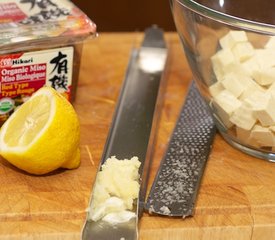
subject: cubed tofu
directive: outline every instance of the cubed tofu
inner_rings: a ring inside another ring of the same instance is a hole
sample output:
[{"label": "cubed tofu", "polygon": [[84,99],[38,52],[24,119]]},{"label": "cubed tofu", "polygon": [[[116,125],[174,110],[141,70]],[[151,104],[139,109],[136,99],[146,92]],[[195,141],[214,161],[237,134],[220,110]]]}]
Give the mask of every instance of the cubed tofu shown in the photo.
[{"label": "cubed tofu", "polygon": [[261,92],[263,91],[254,91],[254,92],[249,95],[249,96],[244,99],[243,98],[243,102],[249,105],[250,105],[253,109],[255,105],[262,101],[262,99],[266,98],[266,93],[265,91]]},{"label": "cubed tofu", "polygon": [[213,95],[213,97],[217,95],[222,91],[224,90],[224,88],[220,81],[216,82],[209,87],[209,90],[212,97]]},{"label": "cubed tofu", "polygon": [[254,139],[251,136],[251,130],[247,130],[240,127],[236,126],[236,135],[239,140],[246,144],[251,145],[255,147],[260,147],[259,143]]},{"label": "cubed tofu", "polygon": [[[241,63],[242,68],[244,69],[244,73],[248,76],[252,77],[254,72],[258,70],[260,68],[257,58],[254,56],[252,56],[252,57]],[[255,51],[257,51],[256,49]]]},{"label": "cubed tofu", "polygon": [[221,48],[211,59],[212,65],[216,77],[217,83],[210,85],[209,91],[213,98],[211,104],[214,112],[214,116],[218,116],[218,120],[227,128],[234,127],[236,131],[236,136],[242,141],[250,145],[257,147],[271,147],[275,152],[275,37],[270,37],[264,48],[254,48],[244,31],[229,31],[226,35],[219,40]]},{"label": "cubed tofu", "polygon": [[274,146],[274,135],[270,129],[266,127],[264,127],[260,125],[255,125],[252,130],[251,133],[251,137],[258,142],[261,146],[266,147],[270,147]]},{"label": "cubed tofu", "polygon": [[255,53],[253,57],[254,58],[255,58],[260,68],[266,69],[264,68],[274,67],[275,65],[275,54],[273,49],[257,49],[256,51],[255,49]]},{"label": "cubed tofu", "polygon": [[269,128],[274,134],[275,132],[275,124],[274,126],[270,126]]},{"label": "cubed tofu", "polygon": [[243,100],[250,97],[251,96],[257,93],[257,92],[261,93],[265,93],[266,90],[257,83],[250,77],[248,76],[240,76],[239,80],[240,80],[245,87],[244,91],[242,93],[239,98],[241,100]]},{"label": "cubed tofu", "polygon": [[248,41],[247,36],[245,31],[229,31],[226,35],[221,38],[219,42],[221,46],[223,49],[230,48],[234,47],[236,43],[243,42],[244,42]]},{"label": "cubed tofu", "polygon": [[275,82],[274,82],[268,87],[267,91],[268,93],[272,93],[275,94]]},{"label": "cubed tofu", "polygon": [[253,113],[256,118],[260,121],[261,125],[266,127],[267,126],[275,125],[275,99],[273,95],[268,93],[264,93],[266,94],[260,94],[263,96],[256,99],[258,100],[253,103]]},{"label": "cubed tofu", "polygon": [[233,71],[239,64],[239,63],[235,58],[231,50],[229,49],[223,49],[219,51],[214,55],[211,58],[213,69],[214,72],[217,79],[218,80],[220,80],[225,74]]},{"label": "cubed tofu", "polygon": [[271,36],[265,45],[265,48],[269,49],[273,49],[274,51],[275,47],[275,36]]},{"label": "cubed tofu", "polygon": [[228,73],[230,74],[226,74],[220,81],[224,89],[228,90],[230,92],[236,97],[238,98],[241,94],[245,91],[246,87],[239,79],[241,76],[237,74],[233,73]]},{"label": "cubed tofu", "polygon": [[275,82],[275,67],[270,67],[268,68],[260,68],[254,71],[252,77],[253,75],[253,78],[259,85],[264,86],[268,86]]},{"label": "cubed tofu", "polygon": [[230,118],[234,111],[241,106],[242,103],[231,93],[227,90],[224,90],[221,92],[213,98],[212,105],[214,111],[222,121],[226,127],[230,128],[233,124],[230,122]]},{"label": "cubed tofu", "polygon": [[[269,128],[272,133],[274,134],[274,139],[275,137],[275,126],[270,126]],[[272,151],[275,151],[275,139],[274,141],[274,145],[272,147]]]},{"label": "cubed tofu", "polygon": [[238,42],[232,47],[232,51],[235,57],[239,62],[243,62],[247,60],[253,56],[254,54],[254,48],[250,42]]},{"label": "cubed tofu", "polygon": [[231,113],[226,112],[226,110],[221,107],[217,103],[212,101],[211,105],[213,109],[214,116],[216,116],[216,118],[225,129],[230,128],[234,125],[233,124],[230,120]]},{"label": "cubed tofu", "polygon": [[253,110],[251,106],[250,105],[246,103],[242,103],[242,104],[239,108],[235,110],[230,118],[230,121],[238,127],[248,131],[252,129],[255,124],[257,120],[253,114]]}]

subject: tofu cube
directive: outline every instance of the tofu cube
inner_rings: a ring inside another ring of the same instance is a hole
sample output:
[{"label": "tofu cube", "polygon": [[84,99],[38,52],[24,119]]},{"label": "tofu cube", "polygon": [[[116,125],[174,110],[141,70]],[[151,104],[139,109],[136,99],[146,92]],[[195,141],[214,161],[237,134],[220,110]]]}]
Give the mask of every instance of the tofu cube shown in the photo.
[{"label": "tofu cube", "polygon": [[235,57],[239,62],[243,62],[247,60],[253,56],[254,54],[254,48],[250,42],[238,42],[233,46],[232,51]]},{"label": "tofu cube", "polygon": [[230,118],[234,111],[241,106],[242,102],[237,99],[234,95],[227,90],[224,90],[221,92],[213,98],[212,104],[214,111],[219,117],[224,124],[225,126],[229,128],[233,126],[233,125],[230,120]]},{"label": "tofu cube", "polygon": [[275,49],[275,36],[271,36],[265,45],[265,48],[270,49]]},{"label": "tofu cube", "polygon": [[239,139],[244,142],[247,143],[250,138],[251,132],[250,130],[247,130],[240,127],[236,126],[236,132],[238,139]]},{"label": "tofu cube", "polygon": [[264,94],[260,94],[263,96],[256,99],[258,100],[254,102],[253,107],[253,113],[255,117],[259,120],[262,126],[268,126],[275,125],[275,99],[273,95],[271,94],[266,93]]},{"label": "tofu cube", "polygon": [[261,102],[263,98],[266,98],[266,93],[265,91],[261,92],[263,91],[256,91],[252,93],[250,94],[252,95],[250,95],[243,100],[243,102],[247,104],[254,109],[254,105],[255,106],[260,102]]},{"label": "tofu cube", "polygon": [[237,99],[234,95],[227,90],[223,90],[223,91],[219,93],[215,98],[214,96],[214,102],[215,102],[222,108],[227,112],[231,114],[238,108],[241,106],[242,102]]},{"label": "tofu cube", "polygon": [[[254,53],[254,56],[253,56],[247,60],[241,63],[242,68],[243,67],[245,74],[251,77],[252,77],[254,72],[258,70],[260,68],[259,63],[257,59],[257,56],[256,58]],[[257,51],[256,49],[255,51]]]},{"label": "tofu cube", "polygon": [[274,81],[275,83],[275,67],[270,67],[268,68],[259,68],[259,69],[254,71],[253,73],[253,77],[258,84],[262,86],[266,86],[271,85]]},{"label": "tofu cube", "polygon": [[224,88],[222,84],[220,83],[222,82],[216,82],[210,86],[209,89],[211,96],[213,96],[213,97],[217,95],[222,91],[224,90]]},{"label": "tofu cube", "polygon": [[223,49],[219,51],[216,54],[211,57],[212,64],[214,73],[215,73],[217,80],[220,80],[225,74],[226,73],[232,72],[239,64],[239,63],[235,58],[231,50],[229,49]]},{"label": "tofu cube", "polygon": [[[274,134],[274,138],[275,138],[275,126],[270,126],[269,128],[272,133]],[[275,151],[275,140],[274,140],[274,144],[272,148],[272,151]]]},{"label": "tofu cube", "polygon": [[267,92],[268,93],[270,93],[275,94],[275,82],[274,82],[268,87]]},{"label": "tofu cube", "polygon": [[251,133],[251,137],[261,145],[259,146],[270,147],[274,146],[274,135],[269,128],[258,125],[255,125],[252,130]]},{"label": "tofu cube", "polygon": [[221,83],[224,88],[225,89],[232,93],[234,96],[238,98],[245,90],[246,86],[242,84],[242,83],[239,79],[238,75],[234,73],[231,73],[227,74],[222,78]]},{"label": "tofu cube", "polygon": [[255,49],[255,53],[253,57],[254,58],[255,58],[260,68],[266,69],[264,68],[274,67],[275,65],[275,53],[273,49],[257,49],[256,51]]},{"label": "tofu cube", "polygon": [[231,113],[226,112],[226,110],[221,107],[216,102],[212,101],[211,104],[213,111],[213,113],[216,118],[225,129],[230,128],[234,125],[233,124],[230,120]]},{"label": "tofu cube", "polygon": [[274,134],[275,132],[275,126],[270,126],[269,128]]},{"label": "tofu cube", "polygon": [[247,130],[240,127],[236,126],[236,132],[237,138],[241,141],[246,144],[251,145],[255,147],[260,147],[260,146],[256,140],[251,137],[251,130]]},{"label": "tofu cube", "polygon": [[248,104],[247,103],[243,103],[239,108],[235,110],[230,118],[230,121],[238,127],[244,130],[246,130],[248,131],[252,129],[255,124],[257,120],[254,116],[252,107]]},{"label": "tofu cube", "polygon": [[229,31],[226,35],[222,37],[219,41],[220,44],[223,49],[230,48],[232,48],[235,44],[240,42],[244,42],[248,41],[247,36],[245,31]]},{"label": "tofu cube", "polygon": [[257,94],[257,92],[262,93],[266,92],[264,91],[266,90],[257,83],[250,77],[246,76],[241,76],[239,79],[245,87],[244,91],[242,93],[239,98],[241,100],[243,100],[250,97],[251,96],[255,94]]}]

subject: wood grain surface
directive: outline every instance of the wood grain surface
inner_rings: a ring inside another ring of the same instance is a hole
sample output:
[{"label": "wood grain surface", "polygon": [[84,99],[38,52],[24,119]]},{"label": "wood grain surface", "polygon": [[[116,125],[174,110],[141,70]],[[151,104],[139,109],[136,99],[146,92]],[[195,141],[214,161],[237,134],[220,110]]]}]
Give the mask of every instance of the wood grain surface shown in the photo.
[{"label": "wood grain surface", "polygon": [[[75,170],[60,170],[45,176],[35,176],[29,175],[13,167],[1,158],[0,162],[0,239],[41,240],[69,240],[80,239],[81,231],[86,215],[85,211],[87,207],[93,183],[108,132],[116,102],[125,73],[132,47],[138,46],[143,37],[142,33],[105,33],[86,43],[83,49],[82,62],[76,100],[74,104],[81,124],[81,166]],[[215,138],[213,149],[207,164],[195,209],[195,215],[184,220],[164,217],[150,216],[145,212],[140,222],[139,231],[141,240],[177,240],[181,239],[196,240],[275,240],[275,165],[265,161],[248,156],[231,147],[217,134]],[[183,51],[176,33],[166,33],[165,37],[170,48],[170,58],[166,80],[167,84],[158,132],[149,184],[150,187],[176,121],[192,76],[184,56]]]}]

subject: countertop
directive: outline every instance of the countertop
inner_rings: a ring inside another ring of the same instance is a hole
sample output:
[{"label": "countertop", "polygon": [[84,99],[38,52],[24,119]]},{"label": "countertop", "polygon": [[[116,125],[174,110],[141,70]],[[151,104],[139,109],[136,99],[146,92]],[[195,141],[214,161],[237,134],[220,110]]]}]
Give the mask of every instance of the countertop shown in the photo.
[{"label": "countertop", "polygon": [[[143,38],[143,33],[135,33],[101,33],[98,38],[88,41],[84,46],[76,99],[74,105],[78,114],[81,126],[81,166],[74,170],[60,170],[45,176],[32,176],[16,169],[1,159],[0,164],[0,239],[16,239],[25,240],[55,239],[69,240],[80,239],[81,231],[86,215],[86,211],[93,184],[116,104],[122,82],[123,82],[132,47],[139,45]],[[153,216],[144,213],[139,225],[140,240],[177,240],[181,239],[196,240],[233,240],[271,240],[275,238],[275,165],[269,162],[249,156],[235,149],[226,143],[219,134],[216,134],[212,151],[207,163],[196,203],[194,216],[184,219]],[[187,63],[177,33],[166,33],[165,37],[170,50],[170,58],[166,78],[167,84],[164,96],[164,103],[160,116],[160,123],[157,131],[153,162],[149,182],[150,187],[174,127],[190,83],[192,79],[192,75]]]}]

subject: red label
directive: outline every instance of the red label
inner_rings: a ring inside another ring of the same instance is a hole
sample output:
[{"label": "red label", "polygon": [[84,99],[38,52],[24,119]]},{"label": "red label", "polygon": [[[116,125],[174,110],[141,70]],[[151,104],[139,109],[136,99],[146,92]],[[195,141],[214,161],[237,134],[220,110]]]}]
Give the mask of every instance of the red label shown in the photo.
[{"label": "red label", "polygon": [[46,64],[34,64],[32,65],[23,66],[17,67],[9,67],[0,69],[0,73],[1,91],[0,97],[7,97],[11,98],[15,97],[19,95],[24,96],[29,96],[31,95],[40,88],[45,85],[46,79],[46,68],[47,68]]},{"label": "red label", "polygon": [[0,4],[0,22],[13,22],[20,21],[26,18],[27,17],[23,11],[18,7],[16,3],[12,2],[10,3],[4,3]]}]

